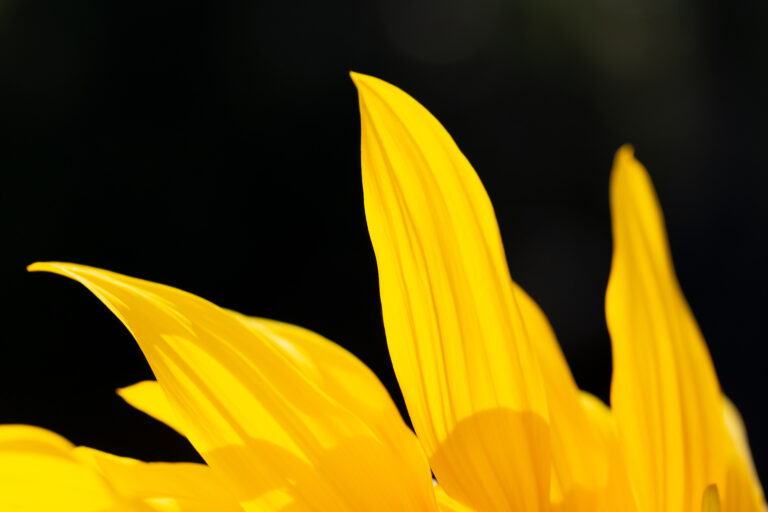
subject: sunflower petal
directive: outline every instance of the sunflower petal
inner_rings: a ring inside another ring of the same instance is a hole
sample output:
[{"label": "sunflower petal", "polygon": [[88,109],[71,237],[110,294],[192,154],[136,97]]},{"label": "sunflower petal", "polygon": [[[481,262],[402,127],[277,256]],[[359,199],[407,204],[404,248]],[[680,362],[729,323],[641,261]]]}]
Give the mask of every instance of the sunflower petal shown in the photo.
[{"label": "sunflower petal", "polygon": [[147,463],[108,454],[88,448],[74,446],[65,439],[47,430],[25,425],[0,425],[0,509],[9,511],[136,512],[171,510],[178,512],[235,512],[241,509],[216,482],[216,477],[207,467],[197,464]]},{"label": "sunflower petal", "polygon": [[128,404],[172,428],[182,435],[185,435],[185,428],[181,420],[171,406],[161,386],[155,381],[142,381],[127,387],[121,388],[117,390],[118,395],[125,400]]},{"label": "sunflower petal", "polygon": [[25,425],[1,425],[0,430],[0,509],[32,512],[53,510],[79,512],[128,511],[135,509],[113,491],[101,476],[71,454],[74,446],[62,437],[46,430]]},{"label": "sunflower petal", "polygon": [[169,504],[173,504],[173,510],[180,512],[214,511],[219,512],[235,512],[243,510],[231,496],[230,492],[219,479],[217,474],[205,465],[192,463],[147,463],[124,457],[120,457],[86,447],[77,447],[73,453],[77,458],[95,469],[108,481],[115,492],[122,496],[129,497],[132,501],[146,504],[153,509],[164,510]]},{"label": "sunflower petal", "polygon": [[724,395],[723,400],[723,407],[725,422],[731,441],[731,450],[726,471],[726,481],[724,507],[726,511],[747,510],[762,510],[767,509],[762,487],[753,461],[745,426],[737,407]]},{"label": "sunflower petal", "polygon": [[[435,506],[429,470],[417,442],[389,401],[362,411],[352,410],[353,404],[380,401],[385,392],[371,372],[344,350],[315,335],[315,346],[267,324],[255,326],[253,321],[177,289],[89,267],[60,263],[37,263],[29,269],[52,271],[79,281],[100,298],[134,335],[180,422],[186,435],[211,468],[220,473],[246,510],[280,509],[289,506],[294,510],[432,510]],[[329,383],[322,366],[344,366],[350,373]],[[376,424],[368,424],[369,410],[381,409]],[[344,382],[365,384],[340,391]]]},{"label": "sunflower petal", "polygon": [[580,406],[577,390],[549,324],[534,302],[511,281],[492,205],[477,175],[444,128],[430,113],[404,92],[374,77],[351,74],[359,92],[362,129],[362,164],[366,217],[378,264],[381,299],[390,354],[415,429],[426,449],[437,478],[445,492],[478,509],[547,509],[550,495],[550,472],[559,500],[568,500],[576,488],[604,485],[607,466],[598,440]]},{"label": "sunflower petal", "polygon": [[613,224],[614,253],[606,300],[606,315],[613,346],[614,370],[611,394],[611,402],[639,510],[698,510],[703,490],[711,483],[721,484],[727,440],[723,421],[720,389],[706,345],[676,279],[668,246],[662,214],[647,171],[634,157],[632,147],[624,146],[617,153],[611,179],[611,208]]},{"label": "sunflower petal", "polygon": [[596,431],[600,433],[608,453],[609,467],[608,481],[601,501],[594,510],[603,510],[607,512],[638,512],[634,500],[625,462],[622,454],[614,419],[610,409],[598,398],[586,392],[581,392],[582,406],[589,417]]}]

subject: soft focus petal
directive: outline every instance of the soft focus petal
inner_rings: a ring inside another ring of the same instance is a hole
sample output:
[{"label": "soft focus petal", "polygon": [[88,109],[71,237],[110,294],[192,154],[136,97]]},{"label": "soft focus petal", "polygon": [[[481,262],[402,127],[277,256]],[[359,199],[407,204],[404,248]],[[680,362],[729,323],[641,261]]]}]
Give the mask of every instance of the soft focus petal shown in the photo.
[{"label": "soft focus petal", "polygon": [[478,512],[471,508],[452,498],[439,486],[435,486],[435,494],[439,512]]},{"label": "soft focus petal", "polygon": [[702,497],[701,504],[701,512],[720,512],[721,509],[720,504],[720,499],[717,486],[713,484],[709,484],[711,485],[707,486]]},{"label": "soft focus petal", "polygon": [[147,463],[128,458],[116,456],[88,448],[77,447],[74,454],[81,460],[98,470],[111,485],[116,493],[160,511],[169,509],[181,512],[196,512],[200,511],[221,512],[238,512],[243,510],[232,497],[229,491],[220,481],[218,475],[205,465],[190,463]]},{"label": "soft focus petal", "polygon": [[[29,269],[51,271],[78,280],[103,301],[134,335],[189,439],[211,468],[222,474],[246,510],[283,509],[308,510],[430,510],[435,507],[430,474],[417,442],[390,403],[389,414],[380,414],[378,424],[368,424],[369,412],[352,410],[350,404],[381,400],[381,386],[367,369],[344,350],[319,337],[315,340],[323,349],[308,345],[266,325],[255,327],[251,320],[220,308],[200,298],[177,289],[89,267],[58,263],[37,263]],[[323,366],[345,365],[352,376],[338,377],[365,383],[340,395],[338,381],[328,382]]]},{"label": "soft focus petal", "polygon": [[[765,504],[764,495],[754,463],[752,456],[745,426],[737,408],[727,397],[723,397],[723,409],[726,427],[731,440],[731,452],[728,465],[728,474],[738,482],[740,488],[745,482],[753,489],[749,494],[753,495],[759,503]],[[726,487],[726,496],[733,498],[734,493]],[[742,474],[745,469],[747,474]]]},{"label": "soft focus petal", "polygon": [[242,510],[219,483],[215,474],[206,466],[188,463],[146,463],[82,447],[75,447],[65,439],[45,429],[23,425],[1,425],[0,430],[0,510],[18,512],[28,511],[41,512],[146,512],[171,510],[177,512],[236,512]]},{"label": "soft focus petal", "polygon": [[182,435],[186,435],[184,426],[181,420],[171,406],[161,386],[155,381],[143,381],[133,385],[123,388],[117,390],[118,395],[132,406],[172,428]]},{"label": "soft focus petal", "polygon": [[140,510],[122,499],[97,472],[73,455],[74,446],[63,438],[51,432],[35,427],[23,425],[1,425],[0,430],[0,511],[39,512],[57,511],[66,512],[96,512]]},{"label": "soft focus petal", "polygon": [[710,356],[696,322],[680,289],[674,272],[661,211],[651,181],[644,167],[634,158],[632,147],[626,146],[617,151],[611,181],[611,205],[614,245],[613,260],[606,301],[606,314],[613,347],[614,367],[611,402],[639,510],[698,510],[703,490],[711,483],[722,484],[727,439],[722,415],[721,394]]}]

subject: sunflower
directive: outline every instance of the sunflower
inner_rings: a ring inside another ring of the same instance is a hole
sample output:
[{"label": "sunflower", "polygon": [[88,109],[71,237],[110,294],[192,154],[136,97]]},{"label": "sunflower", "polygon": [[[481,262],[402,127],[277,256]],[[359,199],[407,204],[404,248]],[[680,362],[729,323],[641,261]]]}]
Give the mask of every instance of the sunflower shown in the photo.
[{"label": "sunflower", "polygon": [[739,412],[722,394],[704,341],[675,277],[660,208],[648,175],[628,145],[617,151],[610,186],[614,252],[605,308],[615,360],[610,407],[578,389],[547,319],[534,302],[510,277],[492,205],[476,173],[441,124],[405,92],[374,77],[351,74],[359,92],[362,127],[362,168],[366,217],[378,265],[382,307],[389,351],[414,429],[409,430],[377,377],[350,353],[319,335],[295,325],[241,315],[178,289],[90,267],[65,263],[34,263],[29,270],[59,273],[82,283],[118,317],[136,339],[156,378],[118,391],[128,403],[167,424],[188,438],[207,464],[140,462],[73,445],[56,434],[29,425],[0,426],[0,505],[3,510],[348,511],[707,511],[748,512],[766,509]]}]

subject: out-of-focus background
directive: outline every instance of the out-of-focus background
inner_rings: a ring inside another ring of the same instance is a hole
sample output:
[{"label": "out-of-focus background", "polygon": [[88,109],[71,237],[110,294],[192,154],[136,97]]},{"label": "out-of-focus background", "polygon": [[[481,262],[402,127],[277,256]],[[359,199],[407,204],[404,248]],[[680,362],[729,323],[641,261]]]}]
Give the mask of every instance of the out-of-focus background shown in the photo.
[{"label": "out-of-focus background", "polygon": [[379,304],[376,266],[365,225],[360,177],[358,107],[349,69],[376,75],[405,89],[438,116],[474,165],[494,201],[513,277],[538,301],[552,322],[579,384],[607,400],[611,373],[610,346],[602,311],[611,253],[607,181],[613,154],[622,143],[631,142],[655,181],[666,215],[678,276],[709,344],[724,389],[741,409],[750,432],[759,470],[768,479],[768,436],[765,312],[766,278],[763,230],[767,218],[765,156],[767,5],[764,1],[622,0],[386,0],[366,2],[103,2],[79,0],[0,0],[0,187],[2,330],[0,348],[0,422],[32,423],[56,430],[77,443],[149,460],[197,460],[193,449],[172,431],[124,405],[113,390],[152,376],[137,347],[120,323],[84,288],[56,276],[25,273],[25,265],[37,260],[63,260],[93,265],[177,286],[234,310],[299,323],[348,347],[374,369],[402,406],[386,349]]}]

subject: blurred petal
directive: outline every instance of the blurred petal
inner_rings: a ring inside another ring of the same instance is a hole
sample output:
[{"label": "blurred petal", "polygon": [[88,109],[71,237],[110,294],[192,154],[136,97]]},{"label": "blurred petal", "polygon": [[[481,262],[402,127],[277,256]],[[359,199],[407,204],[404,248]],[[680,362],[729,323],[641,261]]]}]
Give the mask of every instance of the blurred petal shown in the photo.
[{"label": "blurred petal", "polygon": [[23,425],[0,425],[0,511],[141,512],[172,510],[178,512],[235,512],[242,510],[223,487],[217,483],[217,477],[206,466],[188,463],[147,463],[108,454],[88,448],[74,446],[62,437],[44,429]]},{"label": "blurred petal", "polygon": [[164,510],[167,505],[172,505],[174,510],[181,512],[209,511],[214,512],[235,512],[243,510],[232,497],[229,491],[220,481],[217,474],[205,465],[190,463],[146,463],[124,457],[120,457],[89,448],[77,447],[74,454],[81,460],[95,468],[108,480],[115,491],[121,495],[146,504],[155,510]]},{"label": "blurred petal", "polygon": [[725,511],[748,510],[762,510],[766,508],[764,495],[753,460],[745,427],[738,409],[725,395],[723,400],[725,424],[731,440],[731,450],[726,471],[726,481],[724,507]]},{"label": "blurred petal", "polygon": [[727,439],[722,415],[721,394],[713,366],[703,338],[677,282],[669,251],[662,213],[649,177],[644,167],[634,158],[632,147],[626,146],[617,151],[611,181],[611,208],[613,225],[614,253],[606,300],[606,314],[613,347],[614,370],[611,397],[612,407],[639,510],[695,510],[699,508],[702,492],[710,483],[722,484]]},{"label": "blurred petal", "polygon": [[76,458],[72,453],[74,446],[62,437],[40,428],[23,425],[1,425],[0,430],[0,510],[45,512],[49,511],[96,512],[142,510],[133,507],[113,491],[105,480],[93,469]]},{"label": "blurred petal", "polygon": [[[546,319],[528,296],[510,278],[492,205],[477,175],[444,128],[430,113],[404,92],[376,78],[352,73],[360,98],[362,133],[362,164],[366,217],[378,264],[383,313],[391,358],[415,428],[428,453],[435,476],[448,494],[478,509],[547,509],[550,492],[550,470],[560,499],[565,501],[576,487],[604,485],[606,465],[598,440],[580,406],[576,386]],[[552,425],[551,456],[548,423]]]},{"label": "blurred petal", "polygon": [[185,429],[181,420],[172,408],[164,392],[159,384],[155,381],[143,381],[133,385],[123,388],[117,390],[118,395],[125,400],[128,404],[174,429],[180,434],[185,435]]},{"label": "blurred petal", "polygon": [[[352,405],[380,401],[385,392],[371,372],[344,350],[315,335],[313,347],[303,337],[290,337],[286,333],[218,307],[198,297],[170,287],[88,267],[61,263],[36,263],[29,270],[47,270],[78,280],[101,299],[132,333],[141,348],[187,436],[212,469],[220,473],[246,510],[282,509],[301,510],[432,510],[435,506],[429,469],[412,434],[405,426],[391,402],[369,404],[368,409],[352,410]],[[322,367],[343,366],[351,373],[331,382]],[[341,393],[341,382],[365,383]],[[375,425],[367,423],[377,408],[380,412]]]},{"label": "blurred petal", "polygon": [[475,509],[469,507],[454,499],[447,495],[443,489],[439,486],[435,486],[435,493],[436,499],[440,512],[476,512]]},{"label": "blurred petal", "polygon": [[704,512],[720,512],[720,499],[717,486],[714,484],[710,484],[705,490],[702,498],[701,511]]}]

